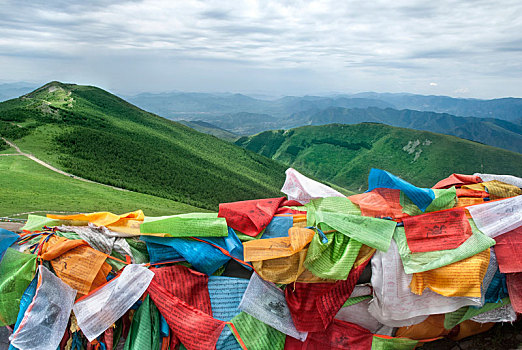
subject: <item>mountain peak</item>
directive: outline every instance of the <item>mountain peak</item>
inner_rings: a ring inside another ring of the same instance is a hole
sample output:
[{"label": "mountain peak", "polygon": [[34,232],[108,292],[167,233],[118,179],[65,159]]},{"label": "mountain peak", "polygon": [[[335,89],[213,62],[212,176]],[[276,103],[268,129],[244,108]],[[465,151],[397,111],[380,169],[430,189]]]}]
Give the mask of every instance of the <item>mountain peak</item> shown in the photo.
[{"label": "mountain peak", "polygon": [[41,94],[53,94],[57,92],[60,93],[70,94],[71,90],[71,87],[75,86],[75,84],[67,84],[57,81],[52,81],[23,96],[29,98],[39,98]]}]

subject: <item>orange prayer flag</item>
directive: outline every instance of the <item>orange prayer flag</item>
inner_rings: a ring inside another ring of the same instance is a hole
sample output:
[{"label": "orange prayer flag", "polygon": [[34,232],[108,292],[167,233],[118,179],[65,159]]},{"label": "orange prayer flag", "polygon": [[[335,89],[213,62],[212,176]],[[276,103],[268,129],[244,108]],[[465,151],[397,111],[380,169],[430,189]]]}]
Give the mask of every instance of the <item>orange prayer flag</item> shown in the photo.
[{"label": "orange prayer flag", "polygon": [[[78,291],[78,296],[88,294],[90,290],[106,282],[102,277],[106,277],[111,267],[105,262],[107,255],[92,248],[83,240],[72,240],[62,237],[58,237],[53,235],[42,245],[42,253],[40,257],[44,260],[49,260],[57,276],[64,282]],[[101,270],[101,275],[99,276]]]},{"label": "orange prayer flag", "polygon": [[449,265],[419,273],[414,273],[410,286],[411,291],[418,295],[422,295],[423,291],[427,288],[441,295],[449,297],[481,297],[481,285],[487,270],[489,264],[490,252],[489,248],[468,258]]},{"label": "orange prayer flag", "polygon": [[[72,220],[87,221],[92,223],[98,226],[107,226],[111,225],[116,229],[124,227],[132,227],[136,225],[136,221],[142,223],[145,217],[142,210],[137,210],[135,211],[119,215],[114,214],[109,212],[97,212],[84,214],[62,215],[51,214],[47,214],[47,217],[52,219],[67,220]],[[138,232],[139,235],[139,229]]]},{"label": "orange prayer flag", "polygon": [[408,216],[408,214],[402,212],[402,207],[400,203],[400,190],[396,189],[382,188],[377,188],[372,191],[347,197],[349,200],[360,207],[362,216],[375,217],[390,217],[396,219]]},{"label": "orange prayer flag", "polygon": [[289,237],[283,237],[254,240],[243,243],[244,251],[244,261],[256,261],[272,259],[291,256],[306,247],[311,241],[315,233],[313,230],[304,228],[293,227],[288,231]]}]

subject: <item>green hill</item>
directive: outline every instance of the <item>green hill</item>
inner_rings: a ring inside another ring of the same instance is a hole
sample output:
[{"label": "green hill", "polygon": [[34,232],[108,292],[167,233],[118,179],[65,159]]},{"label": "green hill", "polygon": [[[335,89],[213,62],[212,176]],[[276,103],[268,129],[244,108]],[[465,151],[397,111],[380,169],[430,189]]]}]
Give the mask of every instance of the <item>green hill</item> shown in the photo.
[{"label": "green hill", "polygon": [[285,167],[280,164],[212,136],[200,133],[190,128],[144,111],[97,87],[52,82],[22,97],[0,103],[0,136],[16,143],[23,152],[30,153],[56,167],[83,178],[204,208],[216,210],[219,202],[277,196],[284,180]]},{"label": "green hill", "polygon": [[75,213],[80,212],[91,212],[105,210],[120,214],[138,209],[142,209],[146,215],[153,216],[170,215],[178,213],[197,212],[204,210],[189,205],[150,195],[127,191],[118,190],[101,185],[90,183],[67,177],[52,171],[23,156],[0,156],[0,171],[2,175],[0,179],[0,209],[0,216],[25,218],[28,213],[34,212],[38,215],[55,212]]},{"label": "green hill", "polygon": [[375,123],[362,123],[354,125],[333,124],[321,126],[306,126],[285,131],[281,130],[264,132],[253,136],[240,138],[236,144],[306,172],[314,176],[354,191],[364,190],[367,186],[367,178],[371,167],[384,169],[400,176],[418,186],[431,187],[439,180],[453,173],[471,174],[475,172],[509,174],[522,177],[522,154],[508,151],[455,137],[423,131],[399,128]]}]

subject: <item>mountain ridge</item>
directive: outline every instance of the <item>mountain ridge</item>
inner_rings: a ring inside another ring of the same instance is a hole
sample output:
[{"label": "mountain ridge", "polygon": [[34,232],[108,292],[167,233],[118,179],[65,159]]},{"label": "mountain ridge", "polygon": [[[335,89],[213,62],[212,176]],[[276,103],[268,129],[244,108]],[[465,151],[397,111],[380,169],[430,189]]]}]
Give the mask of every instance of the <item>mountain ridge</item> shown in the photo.
[{"label": "mountain ridge", "polygon": [[240,138],[236,144],[335,184],[353,191],[360,191],[366,189],[369,170],[373,167],[387,170],[402,177],[406,180],[423,187],[431,187],[439,180],[453,173],[471,174],[476,172],[489,173],[501,173],[522,176],[522,155],[517,153],[446,135],[423,131],[393,127],[383,124],[367,122],[353,125],[339,124],[331,124],[320,126],[304,126],[287,130],[266,131],[253,136]]},{"label": "mountain ridge", "polygon": [[54,166],[86,179],[178,201],[206,209],[216,209],[219,203],[236,200],[277,196],[284,179],[284,167],[280,164],[180,124],[142,110],[124,100],[97,87],[51,82],[22,97],[0,103],[0,135],[15,141],[23,151],[31,153]]}]

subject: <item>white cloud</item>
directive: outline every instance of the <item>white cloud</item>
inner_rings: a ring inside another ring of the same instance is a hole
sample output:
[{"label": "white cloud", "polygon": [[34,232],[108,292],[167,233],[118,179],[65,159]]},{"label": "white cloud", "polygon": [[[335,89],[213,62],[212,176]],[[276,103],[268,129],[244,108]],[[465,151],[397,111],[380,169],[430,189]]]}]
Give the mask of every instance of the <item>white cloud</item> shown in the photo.
[{"label": "white cloud", "polygon": [[[10,69],[1,71],[0,79],[26,79],[45,75],[37,70],[28,73],[28,65],[38,67],[38,62],[47,64],[41,70],[58,75],[72,71],[71,79],[81,75],[109,82],[116,90],[130,85],[118,83],[129,79],[120,67],[128,67],[141,73],[135,79],[135,90],[157,87],[184,89],[187,84],[198,90],[232,90],[240,88],[271,89],[277,87],[287,89],[325,89],[430,92],[425,80],[437,75],[439,86],[444,86],[448,95],[463,85],[472,85],[480,96],[522,95],[520,80],[522,76],[522,2],[509,0],[465,2],[450,0],[429,3],[411,0],[393,1],[280,1],[188,0],[96,1],[83,4],[63,1],[3,1],[0,17],[0,53],[10,65]],[[158,70],[171,70],[177,74],[165,73],[156,75]],[[209,82],[201,71],[208,71]],[[241,82],[234,85],[227,81]]]},{"label": "white cloud", "polygon": [[438,86],[438,84],[434,82],[430,82],[429,85],[434,87],[437,86]]}]

